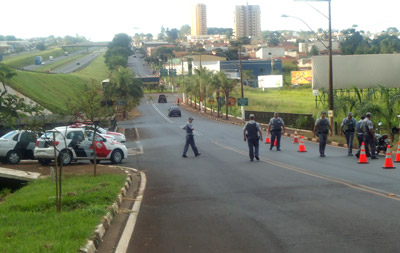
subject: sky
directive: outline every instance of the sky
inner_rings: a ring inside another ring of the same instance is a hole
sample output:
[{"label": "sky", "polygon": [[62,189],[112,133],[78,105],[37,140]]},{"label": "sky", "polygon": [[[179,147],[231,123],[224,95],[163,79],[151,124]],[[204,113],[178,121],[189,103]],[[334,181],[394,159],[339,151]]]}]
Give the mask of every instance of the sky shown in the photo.
[{"label": "sky", "polygon": [[[160,32],[162,26],[170,29],[175,28],[180,29],[182,25],[191,24],[191,4],[204,3],[207,9],[207,27],[233,28],[233,15],[235,5],[260,5],[261,11],[261,30],[286,30],[309,31],[306,25],[297,19],[291,18],[281,18],[282,14],[298,17],[303,20],[315,31],[319,28],[328,30],[328,19],[321,14],[328,15],[328,2],[309,2],[290,0],[209,0],[198,1],[190,0],[115,0],[111,1],[99,0],[8,0],[1,1],[0,30],[0,35],[12,35],[22,39],[37,37],[76,35],[83,36],[92,41],[111,41],[115,34],[124,33],[131,35],[138,33],[151,33],[155,35]],[[340,30],[350,28],[356,24],[359,30],[377,32],[385,30],[389,27],[395,27],[400,30],[400,0],[331,0],[332,10],[332,29]]]}]

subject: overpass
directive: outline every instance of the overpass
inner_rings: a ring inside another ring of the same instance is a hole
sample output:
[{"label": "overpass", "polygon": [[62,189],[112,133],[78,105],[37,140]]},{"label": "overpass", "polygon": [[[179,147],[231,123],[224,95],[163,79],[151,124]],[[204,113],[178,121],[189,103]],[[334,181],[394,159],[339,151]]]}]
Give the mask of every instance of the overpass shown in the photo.
[{"label": "overpass", "polygon": [[64,51],[68,51],[65,49],[79,47],[86,48],[87,51],[89,47],[107,47],[110,42],[106,41],[104,42],[85,42],[74,44],[61,46],[61,47]]}]

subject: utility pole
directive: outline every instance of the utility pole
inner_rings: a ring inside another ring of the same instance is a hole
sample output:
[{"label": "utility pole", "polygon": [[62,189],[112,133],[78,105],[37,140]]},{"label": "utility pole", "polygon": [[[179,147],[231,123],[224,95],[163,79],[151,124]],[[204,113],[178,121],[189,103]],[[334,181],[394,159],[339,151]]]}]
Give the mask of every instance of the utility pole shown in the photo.
[{"label": "utility pole", "polygon": [[[240,78],[241,94],[241,98],[244,98],[243,83],[242,65],[241,58],[241,46],[239,43],[238,47],[239,45],[239,51],[238,49],[239,55],[239,64]],[[242,120],[245,120],[245,113],[244,106],[241,106],[241,114]]]}]

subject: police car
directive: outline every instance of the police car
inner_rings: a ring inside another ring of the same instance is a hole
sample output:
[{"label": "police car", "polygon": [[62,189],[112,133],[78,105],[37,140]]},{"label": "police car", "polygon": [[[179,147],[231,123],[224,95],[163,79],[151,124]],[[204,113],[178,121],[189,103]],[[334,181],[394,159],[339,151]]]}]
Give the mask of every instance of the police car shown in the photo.
[{"label": "police car", "polygon": [[[97,125],[96,131],[101,134],[105,137],[109,137],[108,136],[115,138],[116,141],[121,143],[125,143],[126,142],[126,138],[124,134],[116,132],[109,131],[105,129],[98,126]],[[94,128],[94,126],[90,124],[77,123],[72,125],[68,126],[70,127],[77,128]]]},{"label": "police car", "polygon": [[[80,127],[69,127],[58,127],[52,130],[45,132],[36,142],[36,147],[34,150],[34,156],[40,161],[38,162],[44,165],[49,164],[54,158],[54,146],[55,144],[58,160],[61,161],[61,154],[63,154],[63,164],[66,165],[70,164],[74,160],[93,160],[93,149],[92,145],[93,135],[93,131]],[[110,138],[106,138],[100,134],[96,134],[94,144],[96,152],[96,156],[98,160],[109,160],[114,164],[121,163],[123,159],[127,158],[128,154],[126,146],[124,144],[117,142]],[[55,140],[53,140],[53,133],[55,136]]]},{"label": "police car", "polygon": [[14,130],[0,137],[0,162],[4,164],[8,163],[13,164],[17,164],[23,159],[35,159],[34,154],[35,142],[38,136],[38,134],[31,131],[25,130]]}]

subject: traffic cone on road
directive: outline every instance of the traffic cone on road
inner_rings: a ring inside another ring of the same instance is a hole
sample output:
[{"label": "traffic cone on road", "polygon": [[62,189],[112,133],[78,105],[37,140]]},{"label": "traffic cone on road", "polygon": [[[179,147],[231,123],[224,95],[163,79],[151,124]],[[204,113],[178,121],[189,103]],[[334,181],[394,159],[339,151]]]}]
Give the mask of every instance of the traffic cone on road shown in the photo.
[{"label": "traffic cone on road", "polygon": [[400,162],[400,141],[399,141],[396,155],[394,163],[395,162]]},{"label": "traffic cone on road", "polygon": [[300,138],[299,148],[298,152],[307,152],[305,148],[303,137],[302,135]]},{"label": "traffic cone on road", "polygon": [[392,158],[391,153],[391,149],[389,144],[387,147],[387,149],[386,154],[384,167],[381,168],[388,169],[394,169]]},{"label": "traffic cone on road", "polygon": [[274,144],[274,146],[277,146],[277,139],[275,139]]},{"label": "traffic cone on road", "polygon": [[267,130],[266,141],[265,139],[265,144],[270,144],[271,142],[269,133]]},{"label": "traffic cone on road", "polygon": [[360,152],[359,159],[358,163],[361,164],[366,164],[368,163],[365,149],[365,145],[363,141],[361,147]]},{"label": "traffic cone on road", "polygon": [[298,143],[298,136],[297,131],[295,131],[294,136],[293,144],[294,143]]}]

